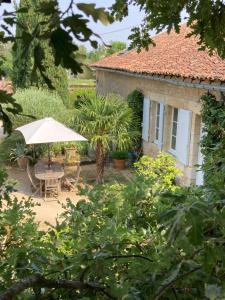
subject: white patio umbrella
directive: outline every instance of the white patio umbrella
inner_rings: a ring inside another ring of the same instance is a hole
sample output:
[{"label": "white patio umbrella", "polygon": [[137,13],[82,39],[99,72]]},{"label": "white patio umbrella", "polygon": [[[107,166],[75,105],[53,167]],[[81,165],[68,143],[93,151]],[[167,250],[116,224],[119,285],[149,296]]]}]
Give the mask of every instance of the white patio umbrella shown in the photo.
[{"label": "white patio umbrella", "polygon": [[[61,123],[57,121],[52,118],[43,118],[45,119],[38,120],[17,128],[14,130],[19,131],[23,134],[26,144],[48,144],[56,142],[80,141],[87,141],[87,139],[79,134],[70,129]],[[49,154],[49,162],[50,160],[50,152]]]}]

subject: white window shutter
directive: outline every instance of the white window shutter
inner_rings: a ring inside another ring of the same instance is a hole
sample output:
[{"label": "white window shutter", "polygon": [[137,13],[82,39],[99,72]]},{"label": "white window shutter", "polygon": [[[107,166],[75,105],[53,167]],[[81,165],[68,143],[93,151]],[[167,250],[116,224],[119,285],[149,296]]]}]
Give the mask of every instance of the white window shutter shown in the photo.
[{"label": "white window shutter", "polygon": [[188,165],[189,161],[189,153],[190,135],[191,125],[192,115],[191,111],[182,109],[179,109],[178,118],[177,138],[177,144],[176,149],[177,159],[185,165]]},{"label": "white window shutter", "polygon": [[160,104],[160,116],[159,131],[159,145],[162,146],[163,142],[163,131],[164,115],[164,106],[161,102]]},{"label": "white window shutter", "polygon": [[149,131],[150,115],[150,100],[146,97],[144,97],[143,106],[143,112],[142,129],[142,136],[143,140],[148,141],[149,139]]}]

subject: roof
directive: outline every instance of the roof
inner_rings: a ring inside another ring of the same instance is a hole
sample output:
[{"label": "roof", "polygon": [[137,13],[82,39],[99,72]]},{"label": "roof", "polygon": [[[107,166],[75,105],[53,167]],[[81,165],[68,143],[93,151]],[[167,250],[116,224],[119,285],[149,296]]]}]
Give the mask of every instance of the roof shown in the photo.
[{"label": "roof", "polygon": [[185,25],[180,26],[180,32],[178,35],[174,30],[169,34],[165,32],[159,34],[154,37],[155,47],[151,45],[148,51],[143,50],[138,54],[135,49],[114,54],[98,61],[91,66],[95,68],[101,68],[124,71],[131,73],[154,75],[162,75],[177,76],[185,78],[216,81],[218,80],[224,82],[225,80],[225,60],[222,60],[217,54],[209,55],[207,51],[199,51],[198,38],[193,36],[189,38],[185,38],[190,29]]}]

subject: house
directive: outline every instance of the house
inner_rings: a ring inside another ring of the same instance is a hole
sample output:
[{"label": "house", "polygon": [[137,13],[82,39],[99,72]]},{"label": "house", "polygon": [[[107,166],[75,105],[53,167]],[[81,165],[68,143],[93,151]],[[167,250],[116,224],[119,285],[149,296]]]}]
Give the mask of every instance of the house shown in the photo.
[{"label": "house", "polygon": [[96,71],[96,77],[97,93],[102,94],[113,93],[117,93],[125,97],[130,93],[136,89],[141,90],[144,95],[143,130],[142,134],[144,154],[156,155],[157,152],[162,150],[172,154],[176,159],[177,165],[183,172],[183,183],[188,184],[201,184],[203,180],[202,172],[196,172],[196,165],[201,164],[202,160],[201,152],[199,146],[199,142],[201,134],[201,108],[200,97],[208,91],[215,94],[219,100],[221,92],[225,92],[225,62],[215,54],[211,56],[205,51],[199,51],[198,37],[185,38],[189,30],[186,25],[182,25],[179,35],[173,31],[169,35],[165,32],[157,35],[154,39],[156,46],[151,46],[148,51],[142,50],[139,54],[134,50],[121,52],[100,60],[93,65]]}]

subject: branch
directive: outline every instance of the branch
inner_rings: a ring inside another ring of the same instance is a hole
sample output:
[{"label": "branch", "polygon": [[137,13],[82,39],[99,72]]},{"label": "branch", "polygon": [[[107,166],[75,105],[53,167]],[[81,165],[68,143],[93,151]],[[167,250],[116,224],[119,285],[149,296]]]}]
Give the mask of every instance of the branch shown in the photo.
[{"label": "branch", "polygon": [[[159,300],[164,293],[172,286],[173,286],[175,282],[195,272],[199,270],[200,268],[201,270],[201,267],[197,267],[193,269],[183,274],[182,274],[178,277],[177,277],[172,281],[163,287],[159,292],[154,299],[155,300]],[[1,300],[1,297],[0,299]]]},{"label": "branch", "polygon": [[70,13],[68,12],[72,9],[74,2],[74,0],[71,0],[69,5],[65,11],[61,14],[61,19],[65,14]]},{"label": "branch", "polygon": [[34,275],[29,277],[28,277],[21,281],[14,284],[4,292],[0,295],[0,300],[11,300],[15,297],[20,293],[29,288],[38,287],[54,288],[77,289],[90,289],[101,292],[107,296],[110,299],[116,300],[116,298],[105,291],[105,288],[98,285],[99,284],[91,283],[85,283],[79,280],[75,280],[53,279],[47,279],[40,275]]},{"label": "branch", "polygon": [[146,260],[150,262],[153,262],[153,260],[152,260],[147,257],[141,255],[131,254],[129,255],[114,255],[106,257],[104,258],[107,259],[118,259],[122,258],[120,259],[125,258],[138,258]]}]

